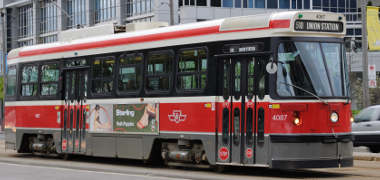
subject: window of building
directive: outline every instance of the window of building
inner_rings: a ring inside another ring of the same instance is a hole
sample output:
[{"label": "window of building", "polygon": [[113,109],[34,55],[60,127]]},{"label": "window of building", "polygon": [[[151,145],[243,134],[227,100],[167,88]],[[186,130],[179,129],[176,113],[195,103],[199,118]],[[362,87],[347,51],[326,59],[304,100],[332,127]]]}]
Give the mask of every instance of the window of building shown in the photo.
[{"label": "window of building", "polygon": [[58,91],[59,74],[60,74],[59,70],[59,66],[56,62],[55,64],[46,64],[41,66],[41,90],[40,94],[43,96],[50,96],[57,95]]},{"label": "window of building", "polygon": [[113,78],[115,61],[115,57],[109,56],[111,57],[100,57],[96,58],[93,62],[92,77],[92,92],[99,95],[107,95],[113,92]]},{"label": "window of building", "polygon": [[354,35],[354,30],[352,29],[347,29],[346,34],[347,35],[351,36]]},{"label": "window of building", "polygon": [[170,52],[172,51],[165,51],[161,52],[157,52],[151,53],[148,57],[147,61],[146,78],[146,89],[148,92],[151,91],[168,91],[171,86],[171,82],[170,84],[171,78],[173,57],[173,53]]},{"label": "window of building", "polygon": [[133,16],[133,0],[127,0],[126,4],[125,8],[126,6],[126,16],[129,17]]},{"label": "window of building", "polygon": [[16,83],[17,85],[16,67],[14,66],[10,66],[8,70],[7,77],[7,83],[6,96],[15,96],[16,94]]},{"label": "window of building", "polygon": [[361,36],[362,32],[362,29],[358,28],[359,29],[355,29],[355,35],[357,35]]},{"label": "window of building", "polygon": [[302,5],[303,1],[302,3],[303,0],[297,0],[297,9],[302,9],[303,8]]},{"label": "window of building", "polygon": [[305,0],[303,5],[304,7],[304,9],[310,9],[310,1],[309,0]]},{"label": "window of building", "polygon": [[27,40],[19,40],[17,43],[19,48],[20,47],[29,46],[34,44],[33,41],[33,39],[29,39]]},{"label": "window of building", "polygon": [[57,41],[57,34],[52,34],[54,35],[43,36],[39,38],[39,42],[42,43],[51,43]]},{"label": "window of building", "polygon": [[279,0],[279,8],[284,9],[290,9],[290,0]]},{"label": "window of building", "polygon": [[192,49],[184,50],[180,51],[179,56],[177,76],[177,88],[180,90],[198,90],[206,88],[207,72],[207,50],[204,48],[198,48],[196,49]]},{"label": "window of building", "polygon": [[12,41],[8,39],[11,38],[14,31],[15,29],[16,31],[19,29],[13,28],[14,24],[10,22],[14,21],[14,16],[13,18],[12,13],[13,9],[9,8],[6,8],[6,22],[9,22],[7,23],[6,24],[6,37],[8,37],[8,38],[6,42],[7,51],[8,52],[14,48],[12,44]]},{"label": "window of building", "polygon": [[297,0],[293,0],[291,1],[292,5],[291,3],[292,9],[296,9],[297,5]]},{"label": "window of building", "polygon": [[[135,0],[127,2],[127,16],[129,17],[133,15],[138,15],[150,13],[152,12],[153,2],[153,0]],[[164,5],[168,6],[168,4],[164,4],[166,3],[160,5],[164,6]]]},{"label": "window of building", "polygon": [[67,18],[67,28],[75,28],[78,26],[82,26],[86,24],[86,1],[84,0],[67,0],[67,5],[66,3],[68,17]]},{"label": "window of building", "polygon": [[241,6],[241,0],[235,0],[235,8],[240,8]]},{"label": "window of building", "polygon": [[143,59],[143,55],[141,54],[131,54],[127,55],[122,55],[120,58],[119,72],[118,81],[118,91],[123,92],[136,92],[140,89],[142,82],[142,73]]},{"label": "window of building", "polygon": [[38,66],[36,65],[27,65],[22,68],[21,93],[21,95],[24,96],[35,96],[37,95],[38,83]]},{"label": "window of building", "polygon": [[265,0],[255,0],[255,7],[258,8],[265,8]]},{"label": "window of building", "polygon": [[323,11],[330,11],[330,2],[329,1],[331,0],[322,0],[322,7]]},{"label": "window of building", "polygon": [[19,38],[23,38],[30,37],[33,35],[33,9],[31,4],[29,5],[28,5],[18,8],[18,12],[19,30]]},{"label": "window of building", "polygon": [[40,2],[40,14],[41,18],[40,23],[40,33],[42,34],[57,31],[57,13],[56,0],[44,0]]},{"label": "window of building", "polygon": [[219,0],[211,0],[211,6],[214,7],[221,7],[221,1]]},{"label": "window of building", "polygon": [[116,18],[116,0],[96,0],[95,3],[95,23],[98,23],[112,20]]},{"label": "window of building", "polygon": [[349,4],[350,12],[357,12],[357,7],[358,9],[357,4],[357,0],[349,0]]},{"label": "window of building", "polygon": [[233,0],[223,0],[222,3],[223,3],[223,7],[231,7],[232,9],[233,5]]},{"label": "window of building", "polygon": [[313,9],[321,9],[321,0],[313,0]]},{"label": "window of building", "polygon": [[278,8],[277,0],[267,0],[267,8]]},{"label": "window of building", "polygon": [[253,0],[243,0],[243,7],[246,8],[253,8]]},{"label": "window of building", "polygon": [[338,10],[338,4],[337,0],[330,0],[330,11],[333,12],[337,12]]},{"label": "window of building", "polygon": [[196,3],[197,6],[207,6],[207,1],[205,0],[197,0]]}]

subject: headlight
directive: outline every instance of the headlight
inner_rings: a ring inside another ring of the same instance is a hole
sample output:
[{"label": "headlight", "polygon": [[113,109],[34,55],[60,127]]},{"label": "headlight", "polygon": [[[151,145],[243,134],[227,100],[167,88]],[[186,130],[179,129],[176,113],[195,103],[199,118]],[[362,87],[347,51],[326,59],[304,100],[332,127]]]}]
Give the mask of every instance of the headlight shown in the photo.
[{"label": "headlight", "polygon": [[330,116],[330,118],[331,122],[335,123],[338,122],[339,118],[338,114],[336,112],[332,112]]}]

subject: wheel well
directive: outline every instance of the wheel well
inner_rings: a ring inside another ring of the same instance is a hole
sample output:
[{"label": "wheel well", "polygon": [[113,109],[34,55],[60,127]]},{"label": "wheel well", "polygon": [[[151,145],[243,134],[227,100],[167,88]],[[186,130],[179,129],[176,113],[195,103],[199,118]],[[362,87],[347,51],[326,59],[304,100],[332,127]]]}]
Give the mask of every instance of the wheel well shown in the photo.
[{"label": "wheel well", "polygon": [[37,141],[40,142],[47,143],[47,140],[53,138],[53,135],[51,134],[23,134],[22,139],[21,137],[21,142],[20,147],[17,151],[17,152],[22,153],[29,153],[33,152],[32,147],[31,148],[32,143],[37,142]]}]

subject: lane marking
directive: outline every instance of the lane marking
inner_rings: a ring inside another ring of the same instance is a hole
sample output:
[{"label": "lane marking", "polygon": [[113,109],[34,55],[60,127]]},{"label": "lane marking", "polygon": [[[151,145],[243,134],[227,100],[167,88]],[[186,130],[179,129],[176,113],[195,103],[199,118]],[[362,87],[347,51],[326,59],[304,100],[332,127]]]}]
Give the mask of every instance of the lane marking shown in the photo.
[{"label": "lane marking", "polygon": [[133,177],[147,177],[157,179],[178,179],[191,180],[189,179],[179,178],[167,177],[165,176],[155,177],[156,175],[151,173],[149,174],[144,172],[145,175],[134,174],[130,174],[111,172],[100,172],[92,170],[77,169],[73,169],[62,167],[53,167],[49,166],[39,165],[33,166],[35,165],[20,164],[8,163],[0,162],[0,164],[5,165],[15,166],[29,168],[37,168],[46,170],[44,169],[48,168],[58,170],[66,171],[70,171],[84,173],[82,172],[93,173],[109,175],[117,175]]}]

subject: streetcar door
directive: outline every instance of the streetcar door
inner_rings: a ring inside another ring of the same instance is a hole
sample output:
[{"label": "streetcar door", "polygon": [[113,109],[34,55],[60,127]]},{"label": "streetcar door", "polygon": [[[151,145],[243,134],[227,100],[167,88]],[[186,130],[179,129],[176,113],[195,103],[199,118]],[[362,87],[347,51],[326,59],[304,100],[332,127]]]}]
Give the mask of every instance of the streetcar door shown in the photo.
[{"label": "streetcar door", "polygon": [[64,73],[64,100],[65,106],[64,111],[64,115],[62,127],[62,152],[71,153],[84,153],[85,151],[86,122],[86,110],[85,101],[87,94],[87,82],[88,76],[86,70],[65,70]]},{"label": "streetcar door", "polygon": [[221,109],[219,121],[221,129],[221,136],[219,135],[217,140],[218,144],[217,157],[217,161],[220,163],[245,164],[254,164],[254,121],[255,117],[254,78],[255,59],[253,57],[235,56],[237,57],[223,58],[223,67],[218,68],[223,70],[223,104]]}]

